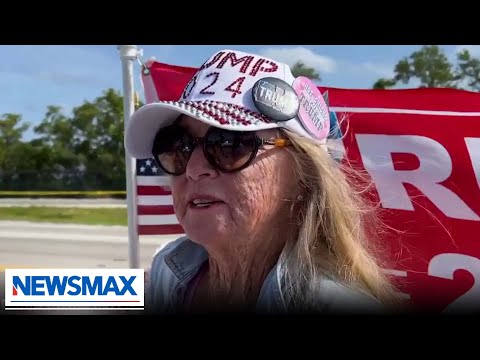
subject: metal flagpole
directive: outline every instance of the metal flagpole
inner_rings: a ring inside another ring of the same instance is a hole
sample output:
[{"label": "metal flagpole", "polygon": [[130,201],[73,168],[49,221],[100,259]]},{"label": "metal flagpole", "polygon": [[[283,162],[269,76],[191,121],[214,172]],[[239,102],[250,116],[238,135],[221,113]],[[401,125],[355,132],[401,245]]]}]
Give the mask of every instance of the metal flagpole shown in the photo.
[{"label": "metal flagpole", "polygon": [[[131,158],[125,151],[126,183],[127,204],[128,216],[129,258],[130,268],[140,268],[139,241],[137,222],[136,194],[135,159]],[[126,129],[126,125],[135,109],[134,88],[134,83],[133,62],[139,57],[139,52],[136,45],[118,45],[117,48],[119,50],[122,64],[123,84],[124,121],[124,129]]]}]

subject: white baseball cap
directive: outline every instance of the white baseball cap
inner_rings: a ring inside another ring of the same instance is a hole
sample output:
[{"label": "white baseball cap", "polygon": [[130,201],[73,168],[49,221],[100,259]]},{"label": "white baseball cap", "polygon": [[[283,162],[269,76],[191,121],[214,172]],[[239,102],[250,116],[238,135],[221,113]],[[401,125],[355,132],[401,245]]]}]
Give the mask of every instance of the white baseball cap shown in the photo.
[{"label": "white baseball cap", "polygon": [[160,129],[172,124],[182,113],[212,126],[235,131],[255,131],[276,128],[284,128],[320,143],[325,143],[330,131],[330,122],[328,106],[316,85],[306,77],[294,77],[288,65],[258,55],[232,50],[222,50],[211,56],[199,69],[187,85],[178,101],[158,101],[144,105],[133,114],[127,124],[125,136],[126,151],[133,157],[142,159],[151,157],[154,138]]}]

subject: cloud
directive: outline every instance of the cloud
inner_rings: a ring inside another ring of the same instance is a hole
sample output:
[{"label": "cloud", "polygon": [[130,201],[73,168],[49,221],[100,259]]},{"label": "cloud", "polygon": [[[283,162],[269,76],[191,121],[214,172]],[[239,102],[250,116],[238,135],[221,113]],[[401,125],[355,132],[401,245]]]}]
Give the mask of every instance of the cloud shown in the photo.
[{"label": "cloud", "polygon": [[380,76],[378,77],[390,78],[394,76],[394,65],[392,64],[377,63],[371,62],[363,62],[358,66],[358,70],[361,71],[365,71],[369,73],[370,74]]},{"label": "cloud", "polygon": [[152,58],[160,62],[171,62],[176,60],[174,56],[176,52],[175,50],[179,46],[171,45],[139,45],[140,51],[144,53],[141,57],[142,61],[146,61]]},{"label": "cloud", "polygon": [[283,62],[291,66],[298,61],[302,61],[306,66],[311,67],[318,71],[320,75],[324,74],[335,73],[337,69],[337,64],[332,58],[318,54],[309,49],[302,47],[296,47],[292,48],[267,48],[260,50],[260,55]]},{"label": "cloud", "polygon": [[368,61],[357,63],[345,60],[346,61],[338,61],[338,72],[344,76],[348,76],[352,78],[370,78],[374,81],[379,78],[392,78],[394,75],[394,64],[380,63]]},{"label": "cloud", "polygon": [[84,100],[90,100],[101,95],[101,91],[107,88],[121,89],[122,84],[121,63],[116,46],[66,46],[3,46],[2,50],[7,54],[0,63],[0,92],[2,96],[0,100],[0,113],[20,113],[25,120],[37,124],[43,117],[48,105],[55,105],[62,104],[66,112],[71,111],[72,107],[80,105]]},{"label": "cloud", "polygon": [[[45,84],[50,83],[61,87],[66,86],[102,86],[111,82],[113,87],[119,83],[114,78],[122,76],[112,72],[112,68],[120,69],[120,61],[111,56],[106,52],[104,47],[96,46],[65,46],[15,46],[9,51],[5,50],[14,56],[14,61],[4,62],[1,66],[0,71],[18,75],[41,81]],[[111,48],[112,53],[117,51],[113,45]],[[114,62],[116,60],[118,64]]]},{"label": "cloud", "polygon": [[353,62],[347,59],[334,59],[328,56],[322,55],[304,47],[280,48],[275,48],[266,48],[260,51],[262,55],[276,60],[284,62],[291,66],[298,60],[302,60],[307,66],[312,67],[319,72],[324,82],[332,85],[331,81],[335,81],[335,85],[341,86],[346,86],[353,81],[358,81],[364,84],[373,83],[380,78],[390,78],[394,76],[394,63],[365,61],[363,62]]}]

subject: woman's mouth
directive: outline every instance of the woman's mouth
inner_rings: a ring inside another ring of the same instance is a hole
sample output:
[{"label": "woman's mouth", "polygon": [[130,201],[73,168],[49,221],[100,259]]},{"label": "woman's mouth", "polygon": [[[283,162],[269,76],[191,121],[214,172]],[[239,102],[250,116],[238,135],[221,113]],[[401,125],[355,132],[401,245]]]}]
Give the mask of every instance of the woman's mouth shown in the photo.
[{"label": "woman's mouth", "polygon": [[195,199],[189,202],[189,207],[193,209],[204,209],[219,205],[224,203],[223,201],[206,199]]}]

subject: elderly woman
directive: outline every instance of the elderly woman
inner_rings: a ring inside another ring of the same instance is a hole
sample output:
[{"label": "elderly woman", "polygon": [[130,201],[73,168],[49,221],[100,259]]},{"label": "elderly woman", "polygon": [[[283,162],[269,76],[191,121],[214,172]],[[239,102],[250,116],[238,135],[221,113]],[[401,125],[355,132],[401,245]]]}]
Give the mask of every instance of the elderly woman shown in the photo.
[{"label": "elderly woman", "polygon": [[331,127],[326,102],[316,86],[304,77],[295,78],[287,65],[257,55],[227,50],[215,54],[205,62],[187,85],[179,100],[148,104],[137,110],[128,123],[125,142],[127,151],[135,158],[154,157],[159,166],[170,176],[175,213],[187,236],[170,243],[155,254],[150,271],[150,281],[146,300],[155,312],[246,311],[277,313],[294,312],[377,312],[397,303],[396,292],[383,273],[380,261],[373,252],[365,218],[366,206],[350,185],[345,173],[327,151],[326,142]]}]

